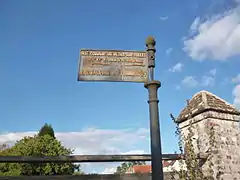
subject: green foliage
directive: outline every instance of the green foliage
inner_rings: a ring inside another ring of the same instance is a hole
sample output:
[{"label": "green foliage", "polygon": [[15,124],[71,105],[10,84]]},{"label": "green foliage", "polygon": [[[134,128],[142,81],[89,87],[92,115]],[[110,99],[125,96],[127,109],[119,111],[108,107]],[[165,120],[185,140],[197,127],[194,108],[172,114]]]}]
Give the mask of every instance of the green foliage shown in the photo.
[{"label": "green foliage", "polygon": [[[209,161],[208,174],[207,172],[203,173],[202,164],[200,163],[202,163],[195,151],[193,144],[193,137],[194,135],[192,122],[190,120],[190,124],[188,128],[188,133],[186,137],[185,137],[181,134],[181,130],[179,127],[179,125],[172,114],[170,114],[170,116],[174,123],[176,123],[176,131],[175,133],[178,138],[178,144],[179,150],[184,159],[179,160],[180,166],[180,171],[175,171],[177,170],[172,169],[172,180],[175,180],[177,174],[177,179],[182,180],[202,180],[206,179],[208,180],[213,179],[213,174],[212,165],[213,167],[212,161]],[[210,149],[215,146],[214,145],[215,140],[214,135],[214,129],[212,128],[211,127],[209,135]],[[185,163],[186,167],[186,170],[183,168]],[[211,159],[211,154],[208,159],[209,160]],[[184,147],[183,149],[183,145],[184,143]],[[199,146],[199,144],[196,145]]]},{"label": "green foliage", "polygon": [[54,138],[55,138],[55,134],[53,129],[52,126],[46,123],[40,130],[38,134],[40,136],[49,135]]},{"label": "green foliage", "polygon": [[121,164],[121,165],[117,167],[116,174],[125,174],[129,168],[134,166],[135,165],[146,165],[145,161],[135,161],[131,162],[125,162]]},{"label": "green foliage", "polygon": [[[183,141],[183,139],[181,135],[181,131],[179,125],[176,121],[175,117],[171,114],[170,115],[170,116],[172,120],[176,125],[176,129],[175,134],[178,139],[178,146],[181,156],[184,156]],[[183,159],[181,159],[179,160],[180,166],[180,171],[176,171],[175,169],[172,169],[171,178],[173,180],[175,180],[177,174],[177,177],[179,177],[179,180],[186,180],[183,178],[186,178],[186,173],[187,173],[185,169],[184,170],[184,165],[185,163]]]},{"label": "green foliage", "polygon": [[84,175],[84,172],[80,171],[76,171],[72,174],[75,175]]},{"label": "green foliage", "polygon": [[187,174],[187,180],[202,180],[203,178],[203,174],[201,168],[200,162],[194,148],[193,143],[192,137],[194,136],[193,128],[192,126],[192,122],[190,122],[190,125],[188,129],[189,133],[188,133],[187,137],[184,137],[185,141],[185,161],[187,169],[188,170],[186,176]]},{"label": "green foliage", "polygon": [[[39,157],[46,156],[51,156],[68,155],[72,154],[72,150],[68,149],[61,145],[60,141],[51,136],[47,134],[48,135],[40,136],[36,135],[33,137],[25,137],[21,140],[17,142],[13,147],[5,149],[0,151],[0,155],[5,156],[41,156]],[[0,175],[8,176],[31,175],[69,175],[74,174],[75,170],[79,170],[80,166],[70,163],[59,164],[49,163],[38,164],[22,163],[0,163]]]},{"label": "green foliage", "polygon": [[6,144],[2,144],[1,146],[0,144],[0,151],[4,150],[5,148],[6,150],[8,146]]}]

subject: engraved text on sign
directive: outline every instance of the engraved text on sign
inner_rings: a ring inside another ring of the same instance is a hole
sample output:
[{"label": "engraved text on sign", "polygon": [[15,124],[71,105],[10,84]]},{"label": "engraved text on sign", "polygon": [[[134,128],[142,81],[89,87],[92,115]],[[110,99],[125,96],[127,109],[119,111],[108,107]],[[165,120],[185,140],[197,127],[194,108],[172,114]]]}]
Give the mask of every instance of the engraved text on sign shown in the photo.
[{"label": "engraved text on sign", "polygon": [[106,50],[80,50],[80,59],[78,79],[80,81],[118,81],[141,82],[146,82],[148,79],[148,68],[147,53],[144,51],[128,51]]}]

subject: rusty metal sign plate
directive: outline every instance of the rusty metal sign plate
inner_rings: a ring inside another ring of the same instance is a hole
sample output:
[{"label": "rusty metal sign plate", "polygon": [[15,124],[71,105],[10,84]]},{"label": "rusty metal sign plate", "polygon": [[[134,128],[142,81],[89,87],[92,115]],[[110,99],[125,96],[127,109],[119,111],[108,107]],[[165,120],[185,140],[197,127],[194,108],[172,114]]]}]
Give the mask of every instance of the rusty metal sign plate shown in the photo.
[{"label": "rusty metal sign plate", "polygon": [[107,50],[89,50],[85,49],[80,51],[79,71],[78,74],[78,81],[109,81],[132,82],[147,82],[148,78],[148,68],[147,51],[129,51]]}]

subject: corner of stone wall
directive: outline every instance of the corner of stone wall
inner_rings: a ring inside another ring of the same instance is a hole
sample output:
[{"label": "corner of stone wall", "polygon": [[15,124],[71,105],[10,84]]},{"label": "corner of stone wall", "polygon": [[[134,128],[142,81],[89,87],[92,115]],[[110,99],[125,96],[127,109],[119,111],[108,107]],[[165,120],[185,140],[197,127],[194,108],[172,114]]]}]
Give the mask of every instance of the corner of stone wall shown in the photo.
[{"label": "corner of stone wall", "polygon": [[[202,167],[205,173],[208,173],[209,167],[211,163],[215,180],[216,179],[227,180],[231,180],[240,179],[240,130],[239,126],[240,116],[221,112],[207,111],[192,117],[185,121],[178,123],[181,130],[182,136],[187,136],[189,132],[188,129],[192,122],[192,129],[194,133],[193,140],[194,149],[197,154],[201,154],[208,157],[207,161],[203,165]],[[212,137],[214,133],[214,147],[212,144]]]}]

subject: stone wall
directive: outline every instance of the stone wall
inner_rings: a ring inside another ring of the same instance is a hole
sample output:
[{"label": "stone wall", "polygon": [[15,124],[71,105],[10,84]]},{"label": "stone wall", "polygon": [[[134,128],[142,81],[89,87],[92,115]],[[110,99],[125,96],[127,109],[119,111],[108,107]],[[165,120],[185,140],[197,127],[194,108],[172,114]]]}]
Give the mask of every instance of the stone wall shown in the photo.
[{"label": "stone wall", "polygon": [[[210,110],[202,111],[202,112],[193,116],[192,116],[190,111],[188,118],[183,121],[179,121],[179,126],[181,130],[182,135],[186,137],[190,131],[188,129],[191,122],[194,135],[192,138],[195,152],[200,153],[204,155],[209,155],[207,160],[202,166],[204,174],[209,174],[210,162],[212,162],[213,175],[214,179],[219,180],[240,180],[240,130],[239,126],[240,116],[237,114],[232,114],[228,112],[214,110]],[[210,141],[211,139],[214,141],[214,145],[212,148]],[[214,135],[213,138],[210,138],[211,131]]]}]

